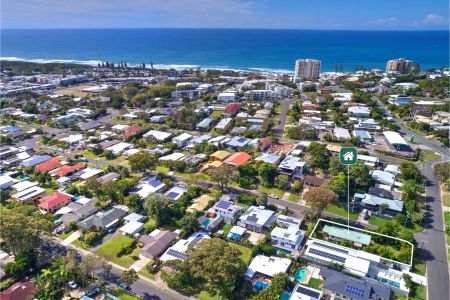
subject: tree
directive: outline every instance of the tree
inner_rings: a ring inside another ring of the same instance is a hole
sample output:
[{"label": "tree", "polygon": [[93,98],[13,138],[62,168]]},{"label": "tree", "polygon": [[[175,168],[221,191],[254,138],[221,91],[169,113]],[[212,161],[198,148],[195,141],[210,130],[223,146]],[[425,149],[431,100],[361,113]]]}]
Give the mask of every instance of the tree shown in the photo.
[{"label": "tree", "polygon": [[268,201],[268,197],[267,194],[263,193],[261,193],[256,200],[256,204],[260,206],[264,206],[266,205]]},{"label": "tree", "polygon": [[7,274],[16,278],[16,279],[20,279],[30,271],[30,269],[34,267],[36,263],[36,254],[35,252],[31,250],[27,250],[16,256],[14,262],[7,263],[4,268],[4,270]]},{"label": "tree", "polygon": [[150,218],[154,219],[157,223],[167,222],[170,216],[170,205],[171,201],[168,197],[161,194],[154,193],[148,196],[144,201],[144,208]]},{"label": "tree", "polygon": [[256,183],[257,175],[257,171],[253,165],[248,163],[247,163],[237,167],[238,173],[239,173],[236,181],[238,182],[241,187],[245,188],[249,188],[253,187]]},{"label": "tree", "polygon": [[104,155],[107,160],[113,160],[115,157],[114,153],[110,150],[105,151],[103,153]]},{"label": "tree", "polygon": [[382,203],[380,206],[380,212],[383,214],[388,210],[389,206],[387,203]]},{"label": "tree", "polygon": [[410,162],[402,162],[400,165],[400,172],[402,176],[403,180],[409,180],[411,179],[416,181],[417,182],[422,182],[423,177],[422,176],[419,169],[417,167],[414,163]]},{"label": "tree", "polygon": [[312,188],[305,192],[303,196],[304,200],[311,203],[312,208],[320,212],[332,203],[337,201],[339,197],[338,196],[337,194],[332,191],[328,189],[322,188]]},{"label": "tree", "polygon": [[223,297],[228,298],[232,296],[235,287],[235,283],[242,278],[246,268],[244,263],[240,257],[241,253],[237,248],[232,247],[222,239],[212,238],[210,239],[203,239],[195,248],[191,248],[186,251],[188,257],[185,261],[186,266],[189,266],[189,273],[195,278],[205,281],[207,286],[213,291],[219,292]]},{"label": "tree", "polygon": [[180,226],[182,230],[184,235],[188,235],[194,232],[198,229],[199,225],[197,218],[193,214],[189,214],[180,219]]},{"label": "tree", "polygon": [[139,277],[137,273],[134,269],[131,269],[123,271],[120,278],[123,283],[127,285],[131,285],[132,284],[139,279]]},{"label": "tree", "polygon": [[368,167],[362,162],[358,162],[356,165],[350,166],[349,170],[350,176],[350,186],[354,186],[359,188],[366,189],[370,186],[371,177],[370,176],[370,171]]},{"label": "tree", "polygon": [[450,162],[443,162],[445,163],[440,163],[435,165],[434,168],[434,173],[437,178],[442,182],[448,181],[450,177]]},{"label": "tree", "polygon": [[221,190],[224,190],[232,180],[234,176],[233,177],[233,172],[230,166],[226,165],[217,168],[213,168],[207,171],[213,181],[217,183],[220,186]]},{"label": "tree", "polygon": [[309,160],[311,167],[317,167],[326,170],[329,168],[329,164],[331,155],[331,153],[326,147],[326,145],[320,143],[314,142],[313,142],[307,147],[307,152],[310,156]]},{"label": "tree", "polygon": [[52,222],[41,215],[26,215],[12,211],[7,214],[3,214],[0,220],[0,226],[2,233],[2,238],[6,245],[16,256],[28,250],[32,250],[38,248],[41,244],[40,238],[48,235],[51,233],[53,226]]},{"label": "tree", "polygon": [[277,273],[272,279],[270,286],[255,296],[250,299],[255,300],[276,300],[281,299],[281,297],[284,291],[285,286],[288,281],[288,275],[285,273]]},{"label": "tree", "polygon": [[412,287],[413,283],[412,279],[410,275],[406,273],[403,273],[402,278],[405,284],[405,287],[409,289]]},{"label": "tree", "polygon": [[289,138],[296,140],[317,140],[318,138],[318,134],[317,130],[313,127],[308,125],[302,125],[298,126],[294,126],[289,128],[287,134]]},{"label": "tree", "polygon": [[259,168],[258,169],[258,175],[260,176],[261,184],[266,187],[273,187],[275,183],[275,180],[278,175],[278,170],[273,164],[267,163],[263,162],[265,163],[260,164]]},{"label": "tree", "polygon": [[340,198],[344,198],[347,196],[348,188],[346,175],[342,172],[341,172],[335,176],[333,176],[331,180],[326,184],[322,187],[329,189],[339,195]]},{"label": "tree", "polygon": [[155,157],[151,154],[147,152],[143,151],[140,152],[129,156],[128,160],[132,171],[135,172],[145,172],[150,170],[154,168],[157,162]]},{"label": "tree", "polygon": [[412,200],[417,200],[417,199],[422,191],[423,190],[423,186],[419,184],[414,180],[407,180],[403,182],[402,191],[402,199],[403,201]]}]

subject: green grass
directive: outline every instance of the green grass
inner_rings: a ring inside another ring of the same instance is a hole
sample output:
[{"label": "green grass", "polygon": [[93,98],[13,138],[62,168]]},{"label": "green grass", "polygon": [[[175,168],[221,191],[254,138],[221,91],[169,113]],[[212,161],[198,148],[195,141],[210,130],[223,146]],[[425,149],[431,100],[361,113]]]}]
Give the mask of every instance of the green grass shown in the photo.
[{"label": "green grass", "polygon": [[162,166],[157,166],[155,170],[156,172],[166,174],[170,172],[170,169],[166,167]]},{"label": "green grass", "polygon": [[446,224],[449,225],[450,225],[450,212],[444,212],[444,219]]},{"label": "green grass", "polygon": [[196,295],[199,300],[219,300],[223,299],[221,297],[216,295],[217,296],[212,296],[209,292],[205,291],[201,291],[198,295]]},{"label": "green grass", "polygon": [[293,193],[292,192],[289,196],[288,200],[292,202],[293,202],[297,203],[300,199],[300,195]]},{"label": "green grass", "polygon": [[82,242],[78,239],[74,241],[73,240],[72,244],[78,247],[83,249],[88,250],[90,249],[90,246],[87,244],[83,242]]},{"label": "green grass", "polygon": [[426,287],[425,286],[414,283],[410,290],[409,300],[423,300],[427,299],[426,291]]},{"label": "green grass", "polygon": [[282,190],[277,188],[268,188],[261,186],[256,189],[260,192],[262,192],[268,194],[273,194],[277,196],[281,199],[283,196],[285,192],[285,191]]},{"label": "green grass", "polygon": [[85,151],[84,150],[83,155],[85,158],[98,159],[99,157],[99,156],[90,151]]},{"label": "green grass", "polygon": [[[330,205],[324,210],[327,212],[335,214],[343,217],[347,217],[347,210],[334,204]],[[358,213],[351,213],[350,211],[350,219],[355,220],[359,219],[358,218]]]},{"label": "green grass", "polygon": [[323,282],[323,280],[318,279],[311,277],[308,283],[308,287],[309,287],[320,290],[322,289],[320,287]]},{"label": "green grass", "polygon": [[378,226],[378,227],[383,225],[389,222],[389,221],[380,217],[376,216],[371,216],[369,220],[369,224],[373,225]]},{"label": "green grass", "polygon": [[96,253],[102,256],[115,263],[127,268],[133,264],[138,258],[140,249],[136,248],[130,255],[125,255],[117,258],[117,253],[123,248],[130,245],[134,241],[130,238],[122,235],[118,235],[106,242],[96,250]]},{"label": "green grass", "polygon": [[233,226],[233,224],[229,223],[227,223],[223,226],[222,231],[223,229],[223,233],[226,237],[227,236]]},{"label": "green grass", "polygon": [[437,160],[441,158],[441,156],[435,152],[431,150],[422,150],[421,162],[426,163],[430,161]]},{"label": "green grass", "polygon": [[237,249],[241,252],[240,258],[247,264],[250,262],[252,255],[252,249],[233,243],[229,242],[228,244],[232,247],[236,248]]},{"label": "green grass", "polygon": [[112,290],[111,294],[117,297],[122,300],[141,300],[142,298],[138,296],[132,295],[128,293],[125,291],[118,291],[117,289],[113,291]]},{"label": "green grass", "polygon": [[57,236],[62,240],[66,239],[66,238],[76,231],[77,230],[72,230],[66,233],[62,233]]},{"label": "green grass", "polygon": [[45,188],[45,191],[47,195],[50,195],[54,193],[55,191],[55,189],[53,188],[47,187],[49,188]]},{"label": "green grass", "polygon": [[214,118],[218,118],[222,116],[223,115],[223,111],[213,111],[210,116],[210,117]]},{"label": "green grass", "polygon": [[146,266],[137,272],[141,275],[142,275],[147,278],[153,280],[155,280],[156,276],[156,275],[151,273],[147,270],[147,266]]}]

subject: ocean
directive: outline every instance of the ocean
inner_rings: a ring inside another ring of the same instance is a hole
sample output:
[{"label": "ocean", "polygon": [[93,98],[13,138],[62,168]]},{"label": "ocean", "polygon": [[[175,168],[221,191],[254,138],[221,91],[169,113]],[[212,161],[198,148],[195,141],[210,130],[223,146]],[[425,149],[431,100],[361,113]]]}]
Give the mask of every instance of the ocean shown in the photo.
[{"label": "ocean", "polygon": [[294,71],[294,61],[299,58],[314,58],[322,61],[322,71],[334,71],[336,64],[342,65],[344,72],[351,72],[361,66],[367,69],[378,68],[384,70],[386,61],[393,58],[404,57],[420,64],[422,69],[449,66],[449,31],[344,31],[320,30],[223,29],[79,29],[19,30],[5,29],[0,31],[1,39],[1,59],[43,62],[71,62],[97,65],[98,61],[126,62],[130,65],[144,63],[164,68],[208,68],[264,71],[276,73],[290,73]]}]

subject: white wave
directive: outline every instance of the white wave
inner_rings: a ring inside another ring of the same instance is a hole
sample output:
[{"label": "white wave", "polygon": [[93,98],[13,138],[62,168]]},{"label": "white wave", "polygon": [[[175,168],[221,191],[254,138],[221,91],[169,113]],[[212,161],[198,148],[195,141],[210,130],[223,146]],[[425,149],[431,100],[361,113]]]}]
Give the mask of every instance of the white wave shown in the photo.
[{"label": "white wave", "polygon": [[[225,66],[203,66],[191,64],[153,64],[153,67],[157,69],[173,69],[178,70],[195,69],[200,68],[204,70],[207,69],[218,70],[222,71],[226,70],[238,72],[247,72],[251,71],[256,72],[261,72],[275,74],[290,74],[295,72],[285,69],[258,68],[236,68]],[[0,56],[0,60],[11,61],[18,61],[38,63],[68,63],[85,65],[96,66],[100,63],[105,61],[99,60],[85,60],[63,59],[32,59],[17,57],[4,57]],[[126,63],[131,67],[139,66],[142,63]],[[145,62],[147,68],[150,67],[151,63]]]}]

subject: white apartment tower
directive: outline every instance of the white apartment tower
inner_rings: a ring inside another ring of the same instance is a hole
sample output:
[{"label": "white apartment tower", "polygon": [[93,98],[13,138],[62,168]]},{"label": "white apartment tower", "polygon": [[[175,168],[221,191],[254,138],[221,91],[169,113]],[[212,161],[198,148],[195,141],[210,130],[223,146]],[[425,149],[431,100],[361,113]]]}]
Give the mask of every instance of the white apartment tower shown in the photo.
[{"label": "white apartment tower", "polygon": [[320,69],[321,65],[321,61],[312,59],[297,59],[295,65],[295,72],[294,81],[297,82],[305,80],[315,80],[319,79]]}]

